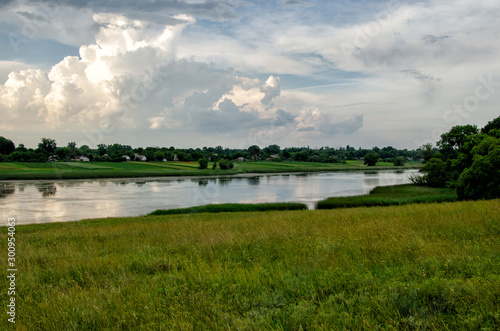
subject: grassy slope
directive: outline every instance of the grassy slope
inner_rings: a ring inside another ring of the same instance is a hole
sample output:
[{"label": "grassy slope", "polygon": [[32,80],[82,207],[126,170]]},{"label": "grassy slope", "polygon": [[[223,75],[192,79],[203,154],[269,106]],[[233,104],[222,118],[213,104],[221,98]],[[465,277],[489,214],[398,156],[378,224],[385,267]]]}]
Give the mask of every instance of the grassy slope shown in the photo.
[{"label": "grassy slope", "polygon": [[351,207],[372,206],[378,206],[401,205],[411,203],[447,202],[456,201],[458,197],[454,189],[442,188],[434,188],[422,186],[418,186],[413,184],[405,184],[401,185],[378,187],[374,188],[368,195],[364,195],[348,197],[334,197],[326,199],[317,203],[317,209],[330,209]]},{"label": "grassy slope", "polygon": [[[447,329],[458,330],[483,328],[492,330],[500,328],[500,240],[500,200],[314,211],[203,214],[112,219],[53,224],[18,226],[16,237],[19,270],[17,280],[18,328],[30,330],[115,329],[216,329],[340,329]],[[0,288],[7,289],[7,277],[1,277]],[[6,330],[6,316],[0,319],[0,329]],[[6,240],[1,240],[0,251],[7,252]],[[5,308],[7,296],[2,295],[0,304]]]},{"label": "grassy slope", "polygon": [[102,162],[91,163],[75,162],[40,163],[26,163],[18,162],[0,163],[0,180],[17,179],[68,179],[138,177],[167,176],[195,176],[226,175],[244,173],[266,173],[299,172],[333,171],[354,170],[369,170],[413,168],[421,166],[417,164],[409,164],[404,167],[395,167],[389,163],[382,163],[378,166],[367,168],[360,162],[353,161],[346,164],[307,163],[297,162],[270,162],[261,161],[257,162],[251,162],[235,163],[234,170],[211,170],[212,164],[209,164],[209,169],[199,171],[197,162],[169,162],[165,163],[159,162],[148,163],[144,162],[124,162],[120,163]]}]

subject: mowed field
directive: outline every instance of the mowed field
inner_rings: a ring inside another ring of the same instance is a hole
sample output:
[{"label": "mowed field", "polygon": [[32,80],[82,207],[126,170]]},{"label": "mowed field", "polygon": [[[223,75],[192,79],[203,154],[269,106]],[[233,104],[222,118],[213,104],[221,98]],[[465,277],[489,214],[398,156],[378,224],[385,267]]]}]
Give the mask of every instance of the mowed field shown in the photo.
[{"label": "mowed field", "polygon": [[144,177],[167,176],[196,176],[229,175],[249,173],[272,173],[295,172],[341,171],[356,170],[406,169],[421,167],[418,163],[412,163],[402,167],[395,167],[390,163],[380,163],[375,167],[365,167],[361,161],[349,161],[345,164],[334,164],[303,162],[284,162],[258,161],[256,162],[248,162],[234,163],[234,168],[230,170],[212,169],[212,162],[207,169],[203,170],[198,169],[198,162],[123,162],[119,163],[107,162],[66,162],[40,163],[12,162],[0,163],[0,180],[19,179],[70,179],[103,178]]},{"label": "mowed field", "polygon": [[[18,270],[16,281],[16,326],[18,330],[99,330],[103,329],[150,330],[203,330],[208,329],[277,330],[366,330],[383,329],[424,330],[499,330],[500,323],[500,200],[308,211],[285,211],[153,216],[20,226],[16,227],[16,251]],[[0,249],[6,262],[7,240],[1,240]],[[0,329],[7,330],[9,326],[5,315],[0,321]],[[6,276],[1,278],[0,285],[4,290],[8,287]],[[6,308],[8,298],[3,294],[0,304]]]}]

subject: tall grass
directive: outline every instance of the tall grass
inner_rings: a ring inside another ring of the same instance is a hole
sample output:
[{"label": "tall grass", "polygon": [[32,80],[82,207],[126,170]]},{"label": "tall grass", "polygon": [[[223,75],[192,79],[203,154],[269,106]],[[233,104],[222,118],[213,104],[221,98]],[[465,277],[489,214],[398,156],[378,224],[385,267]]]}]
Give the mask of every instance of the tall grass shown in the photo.
[{"label": "tall grass", "polygon": [[304,210],[308,209],[307,205],[302,203],[267,203],[253,204],[231,203],[225,204],[214,204],[185,208],[164,210],[160,209],[150,213],[149,215],[175,215],[182,214],[205,213],[237,212],[275,211],[294,210]]},{"label": "tall grass", "polygon": [[[500,326],[500,200],[410,205],[394,207],[306,211],[282,211],[255,213],[198,214],[97,220],[70,223],[18,226],[16,236],[18,262],[17,295],[17,329],[22,330],[75,330],[228,329],[267,330],[271,329],[368,330],[379,329],[498,330]],[[0,320],[0,329],[8,330],[7,319],[5,315]],[[7,278],[1,277],[1,289],[7,289]],[[6,240],[1,240],[0,250],[6,253]],[[2,295],[0,304],[5,308],[7,296]]]},{"label": "tall grass", "polygon": [[316,204],[317,209],[328,209],[343,208],[380,206],[401,205],[412,203],[423,203],[446,202],[456,201],[458,198],[455,190],[446,188],[434,188],[412,184],[404,184],[402,185],[386,186],[374,188],[368,195],[364,195],[347,197],[333,197],[320,201]]}]

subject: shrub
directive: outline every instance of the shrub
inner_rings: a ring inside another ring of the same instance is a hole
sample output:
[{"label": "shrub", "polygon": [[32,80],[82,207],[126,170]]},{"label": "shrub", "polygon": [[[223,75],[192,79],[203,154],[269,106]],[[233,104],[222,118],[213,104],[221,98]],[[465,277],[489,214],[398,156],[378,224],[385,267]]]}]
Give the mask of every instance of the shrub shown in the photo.
[{"label": "shrub", "polygon": [[224,170],[228,170],[233,168],[234,166],[232,162],[226,159],[223,159],[219,161],[219,165],[220,169]]},{"label": "shrub", "polygon": [[204,159],[199,159],[199,169],[207,169],[208,167],[208,160],[203,158]]},{"label": "shrub", "polygon": [[393,160],[393,165],[396,166],[404,166],[404,165],[406,162],[406,158],[404,157],[398,157],[394,159]]}]

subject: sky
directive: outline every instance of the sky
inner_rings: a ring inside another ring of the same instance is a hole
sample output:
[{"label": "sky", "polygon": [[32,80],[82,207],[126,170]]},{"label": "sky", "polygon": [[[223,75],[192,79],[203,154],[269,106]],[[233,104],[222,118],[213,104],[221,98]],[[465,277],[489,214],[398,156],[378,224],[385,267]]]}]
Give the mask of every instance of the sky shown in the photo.
[{"label": "sky", "polygon": [[55,139],[59,147],[75,141],[77,146],[119,143],[139,147],[153,146],[185,148],[211,146],[238,148],[276,144],[282,146],[339,147],[348,145],[365,148],[392,146],[398,148],[417,149],[423,144],[435,142],[454,125],[476,124],[479,128],[500,115],[500,3],[496,0],[389,0],[329,0],[130,0],[94,1],[0,0],[0,135],[34,149],[43,137]]}]

